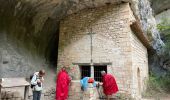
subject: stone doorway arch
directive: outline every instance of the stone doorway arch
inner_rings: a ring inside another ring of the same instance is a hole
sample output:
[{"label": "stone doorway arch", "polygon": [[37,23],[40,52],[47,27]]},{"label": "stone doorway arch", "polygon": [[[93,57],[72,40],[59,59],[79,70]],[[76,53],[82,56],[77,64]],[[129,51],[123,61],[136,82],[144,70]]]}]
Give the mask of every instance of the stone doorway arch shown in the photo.
[{"label": "stone doorway arch", "polygon": [[138,86],[138,94],[141,95],[141,76],[140,72],[141,74],[139,67],[137,70],[137,76],[138,84],[137,82]]}]

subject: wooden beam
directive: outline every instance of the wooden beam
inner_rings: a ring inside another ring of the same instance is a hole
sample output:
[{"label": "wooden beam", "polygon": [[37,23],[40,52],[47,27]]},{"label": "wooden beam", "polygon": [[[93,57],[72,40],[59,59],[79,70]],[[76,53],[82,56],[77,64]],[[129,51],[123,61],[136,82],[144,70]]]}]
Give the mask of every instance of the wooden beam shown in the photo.
[{"label": "wooden beam", "polygon": [[134,33],[143,44],[146,48],[147,47],[148,50],[154,50],[149,41],[147,37],[147,35],[146,37],[142,29],[139,21],[134,21],[136,22],[133,22],[130,26],[132,30]]},{"label": "wooden beam", "polygon": [[[104,62],[102,63],[93,63],[93,65],[112,65],[112,62]],[[91,63],[71,63],[74,65],[80,65],[78,66],[85,65],[89,65],[90,67]]]}]

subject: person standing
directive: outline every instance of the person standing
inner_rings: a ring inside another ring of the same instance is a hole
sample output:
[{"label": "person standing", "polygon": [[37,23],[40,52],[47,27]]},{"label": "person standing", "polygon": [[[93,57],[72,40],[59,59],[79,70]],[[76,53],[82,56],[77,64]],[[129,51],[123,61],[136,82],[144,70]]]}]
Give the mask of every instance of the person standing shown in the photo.
[{"label": "person standing", "polygon": [[90,77],[85,77],[80,80],[81,88],[83,91],[87,90],[89,82],[90,83],[92,83],[93,87],[96,87],[96,83],[94,79]]},{"label": "person standing", "polygon": [[58,74],[57,77],[56,84],[57,82],[56,87],[56,100],[67,100],[68,98],[69,86],[71,79],[66,70],[65,67],[63,67]]},{"label": "person standing", "polygon": [[39,72],[35,72],[31,80],[31,85],[33,85],[33,100],[40,100],[41,96],[41,93],[43,89],[43,84],[44,80],[43,76],[45,75],[45,70],[40,70]]},{"label": "person standing", "polygon": [[105,71],[101,71],[102,77],[102,81],[104,82],[99,84],[103,86],[103,91],[106,96],[107,96],[107,100],[111,100],[112,96],[116,94],[118,91],[118,87],[115,79],[113,75],[109,74],[105,74],[107,73]]}]

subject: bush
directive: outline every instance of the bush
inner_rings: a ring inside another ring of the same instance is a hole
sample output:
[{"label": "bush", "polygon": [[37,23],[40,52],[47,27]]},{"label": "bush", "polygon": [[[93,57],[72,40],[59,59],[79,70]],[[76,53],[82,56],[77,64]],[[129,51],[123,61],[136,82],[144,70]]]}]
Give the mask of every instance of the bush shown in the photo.
[{"label": "bush", "polygon": [[170,41],[170,19],[169,18],[166,18],[162,19],[162,20],[157,26],[157,27],[161,34],[163,40],[166,46],[165,48],[168,52],[170,49],[170,45],[169,47]]},{"label": "bush", "polygon": [[148,79],[147,85],[147,89],[145,93],[142,95],[145,97],[151,97],[157,95],[158,97],[160,93],[160,95],[163,94],[170,93],[170,72],[167,72],[167,74],[165,76],[161,77],[156,76],[156,75],[151,72],[150,71],[149,81]]}]

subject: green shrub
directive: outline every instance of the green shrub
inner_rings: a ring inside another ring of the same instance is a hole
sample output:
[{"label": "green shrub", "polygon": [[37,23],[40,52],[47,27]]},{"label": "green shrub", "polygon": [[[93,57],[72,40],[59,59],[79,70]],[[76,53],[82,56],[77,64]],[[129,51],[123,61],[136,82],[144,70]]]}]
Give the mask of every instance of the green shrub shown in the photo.
[{"label": "green shrub", "polygon": [[165,47],[167,53],[170,49],[170,19],[166,18],[162,19],[162,20],[157,26],[158,30],[160,31],[161,35],[163,38],[163,40],[166,46]]},{"label": "green shrub", "polygon": [[148,79],[147,85],[147,89],[145,93],[142,95],[145,97],[150,97],[158,95],[157,96],[159,97],[159,95],[169,93],[170,91],[170,72],[168,72],[165,76],[161,77],[156,76],[156,75],[151,72],[150,71],[149,81]]}]

